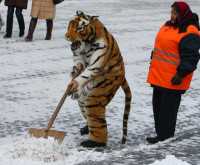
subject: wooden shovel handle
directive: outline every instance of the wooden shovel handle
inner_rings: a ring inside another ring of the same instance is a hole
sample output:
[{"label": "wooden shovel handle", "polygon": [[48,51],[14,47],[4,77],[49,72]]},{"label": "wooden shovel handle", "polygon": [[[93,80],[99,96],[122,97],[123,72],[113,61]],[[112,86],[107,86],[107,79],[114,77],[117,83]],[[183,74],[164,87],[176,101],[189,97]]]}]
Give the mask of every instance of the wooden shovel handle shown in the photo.
[{"label": "wooden shovel handle", "polygon": [[68,90],[69,92],[69,89],[67,88],[61,99],[58,104],[55,110],[48,123],[48,125],[46,130],[48,133],[48,131],[52,126],[57,116],[57,115],[59,112],[66,98],[69,94]]}]

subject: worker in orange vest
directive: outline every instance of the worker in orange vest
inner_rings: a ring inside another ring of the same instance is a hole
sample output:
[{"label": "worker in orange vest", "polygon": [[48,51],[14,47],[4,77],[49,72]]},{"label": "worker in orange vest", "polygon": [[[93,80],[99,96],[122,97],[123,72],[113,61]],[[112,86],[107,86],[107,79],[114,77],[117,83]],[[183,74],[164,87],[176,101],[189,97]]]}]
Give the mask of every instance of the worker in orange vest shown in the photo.
[{"label": "worker in orange vest", "polygon": [[164,24],[160,29],[157,35],[155,40],[154,49],[152,53],[147,82],[150,83],[153,88],[153,96],[152,100],[154,117],[155,125],[155,129],[157,136],[153,137],[147,137],[146,139],[148,143],[153,144],[167,139],[174,136],[178,111],[181,99],[181,95],[189,88],[192,78],[193,72],[196,68],[200,57],[199,51],[200,47],[200,35],[199,31],[200,29],[198,15],[192,12],[188,4],[181,1],[177,1],[172,4],[171,9],[171,19]]}]

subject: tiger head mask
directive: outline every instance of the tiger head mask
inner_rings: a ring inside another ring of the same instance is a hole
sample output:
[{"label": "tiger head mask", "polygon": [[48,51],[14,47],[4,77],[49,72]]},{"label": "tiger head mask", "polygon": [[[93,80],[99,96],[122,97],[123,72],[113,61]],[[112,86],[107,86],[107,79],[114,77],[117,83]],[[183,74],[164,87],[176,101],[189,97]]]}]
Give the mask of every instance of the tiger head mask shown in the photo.
[{"label": "tiger head mask", "polygon": [[70,21],[68,25],[67,31],[65,34],[65,38],[69,41],[73,43],[71,44],[77,44],[81,42],[89,42],[89,43],[93,41],[97,36],[96,35],[97,30],[97,26],[100,22],[97,17],[99,16],[93,16],[87,15],[81,11],[77,11],[76,14],[75,18]]}]

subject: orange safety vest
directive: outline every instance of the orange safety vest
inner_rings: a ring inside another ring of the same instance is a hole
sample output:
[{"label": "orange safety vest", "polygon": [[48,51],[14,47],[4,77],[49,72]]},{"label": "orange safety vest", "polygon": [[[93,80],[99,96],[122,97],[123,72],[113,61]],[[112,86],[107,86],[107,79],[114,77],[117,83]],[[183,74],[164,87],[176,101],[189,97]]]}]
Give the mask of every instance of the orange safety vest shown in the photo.
[{"label": "orange safety vest", "polygon": [[185,77],[183,79],[181,84],[179,85],[173,85],[171,82],[172,77],[176,74],[177,70],[176,70],[180,63],[179,44],[182,38],[187,35],[192,33],[200,35],[198,30],[195,26],[191,25],[188,27],[186,32],[182,33],[178,33],[178,28],[163,25],[160,29],[160,30],[157,35],[154,48],[151,62],[148,75],[147,82],[153,85],[170,89],[179,90],[186,90],[189,88],[193,73],[191,73]]}]

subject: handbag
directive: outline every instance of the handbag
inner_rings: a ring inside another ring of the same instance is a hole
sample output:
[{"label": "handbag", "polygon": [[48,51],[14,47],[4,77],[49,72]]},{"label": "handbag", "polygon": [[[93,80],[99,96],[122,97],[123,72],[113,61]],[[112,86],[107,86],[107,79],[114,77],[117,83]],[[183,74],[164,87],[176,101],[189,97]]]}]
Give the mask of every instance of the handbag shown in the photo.
[{"label": "handbag", "polygon": [[53,0],[53,3],[56,5],[64,1],[65,0]]}]

